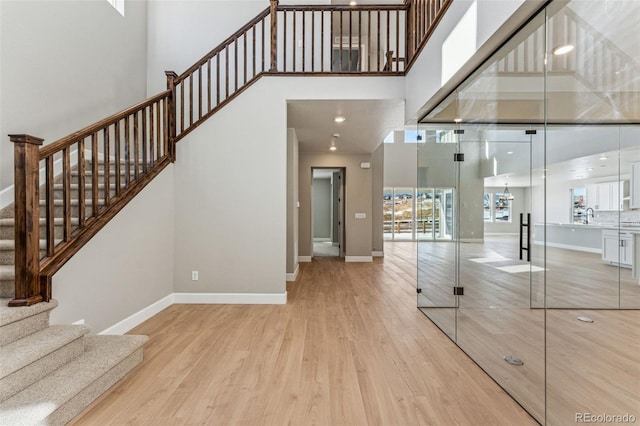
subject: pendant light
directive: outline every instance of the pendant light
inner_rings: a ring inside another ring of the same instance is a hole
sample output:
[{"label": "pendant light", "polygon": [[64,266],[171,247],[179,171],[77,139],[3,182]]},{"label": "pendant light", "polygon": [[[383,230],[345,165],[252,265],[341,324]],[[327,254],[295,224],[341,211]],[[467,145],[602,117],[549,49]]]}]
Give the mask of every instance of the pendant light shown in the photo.
[{"label": "pendant light", "polygon": [[514,197],[511,193],[508,187],[508,183],[505,183],[505,188],[503,192],[506,199],[509,200],[513,200],[514,198]]}]

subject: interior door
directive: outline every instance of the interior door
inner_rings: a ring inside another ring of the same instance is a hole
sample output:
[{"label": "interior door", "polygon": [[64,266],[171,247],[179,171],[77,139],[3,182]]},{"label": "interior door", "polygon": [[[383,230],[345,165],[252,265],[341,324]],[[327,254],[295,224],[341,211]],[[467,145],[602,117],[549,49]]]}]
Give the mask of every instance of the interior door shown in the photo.
[{"label": "interior door", "polygon": [[339,249],[340,257],[343,258],[345,257],[346,249],[345,226],[345,170],[341,169],[337,174],[339,191],[338,189],[338,234]]},{"label": "interior door", "polygon": [[[533,169],[534,138],[538,133],[525,128],[464,125],[459,134],[458,145],[459,158],[451,164],[457,171],[458,205],[456,245],[458,302],[457,317],[457,343],[508,392],[515,396],[539,420],[544,419],[544,310],[532,307],[532,283],[543,270],[531,262],[533,248],[528,227],[535,218],[531,213],[531,200],[535,191]],[[485,203],[489,199],[489,216]]]},{"label": "interior door", "polygon": [[[416,209],[419,222],[417,232],[418,241],[417,246],[418,270],[417,279],[417,306],[444,332],[455,341],[456,337],[456,312],[457,300],[452,290],[456,281],[456,245],[453,238],[455,231],[454,217],[456,213],[455,199],[456,193],[455,187],[456,183],[455,170],[451,163],[456,147],[455,143],[441,136],[454,132],[450,127],[444,126],[436,130],[432,126],[420,125],[419,131],[424,131],[424,143],[417,144],[418,154],[418,165]],[[447,143],[440,143],[446,139]]]}]

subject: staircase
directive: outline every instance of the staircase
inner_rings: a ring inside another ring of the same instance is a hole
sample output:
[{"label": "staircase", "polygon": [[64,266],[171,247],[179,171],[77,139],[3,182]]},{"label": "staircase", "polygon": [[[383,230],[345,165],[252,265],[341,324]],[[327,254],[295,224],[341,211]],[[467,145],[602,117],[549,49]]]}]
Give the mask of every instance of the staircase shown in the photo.
[{"label": "staircase", "polygon": [[0,425],[31,424],[65,424],[140,362],[146,336],[91,336],[87,327],[80,325],[49,325],[49,315],[58,303],[52,298],[52,276],[85,244],[156,176],[175,159],[175,144],[264,75],[404,75],[453,0],[408,0],[402,4],[357,6],[337,5],[305,6],[279,6],[277,0],[271,0],[269,7],[180,75],[167,71],[167,90],[136,105],[44,146],[42,139],[26,134],[9,135],[14,146],[15,206],[0,210]]},{"label": "staircase", "polygon": [[[90,330],[85,325],[49,325],[49,313],[59,304],[54,300],[23,307],[8,307],[8,302],[13,298],[14,280],[14,232],[13,205],[0,211],[0,425],[35,424],[65,424],[142,361],[144,344],[148,337],[131,335],[117,336],[97,336],[88,334]],[[62,203],[61,177],[55,177],[54,191],[55,236],[56,242],[64,235]],[[71,230],[78,229],[79,219],[78,199],[71,201]],[[91,216],[93,206],[91,202],[92,185],[85,185],[87,201],[85,208],[85,217]],[[78,167],[73,167],[71,186],[77,194],[79,176]],[[99,205],[104,204],[106,185],[99,185]],[[42,229],[40,235],[46,235],[44,228],[46,221],[42,212],[40,223]],[[45,255],[46,240],[40,240],[41,258]],[[91,168],[87,167],[84,178],[91,182]],[[45,204],[45,191],[41,191],[41,206]],[[115,185],[109,185],[109,194],[115,194]],[[110,176],[115,176],[115,168],[110,165]],[[103,176],[105,167],[101,164],[98,172]],[[124,174],[127,167],[120,167],[120,173]]]}]

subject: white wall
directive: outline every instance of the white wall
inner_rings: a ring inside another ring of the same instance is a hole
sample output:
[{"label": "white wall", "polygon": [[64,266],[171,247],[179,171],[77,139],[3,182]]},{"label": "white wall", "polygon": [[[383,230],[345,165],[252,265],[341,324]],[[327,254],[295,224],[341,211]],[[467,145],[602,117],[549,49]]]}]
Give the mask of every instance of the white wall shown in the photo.
[{"label": "white wall", "polygon": [[[175,178],[175,291],[183,292],[285,293],[287,191],[287,100],[304,99],[395,99],[403,92],[402,77],[364,77],[355,79],[346,77],[321,77],[305,78],[263,77],[178,144]],[[191,281],[191,270],[200,271],[200,281]],[[308,202],[300,198],[301,209],[308,208]],[[368,192],[368,208],[371,209],[371,196]],[[371,251],[371,237],[369,233],[369,256]],[[305,254],[300,244],[300,255]]]},{"label": "white wall", "polygon": [[[176,198],[175,233],[175,290],[180,292],[235,293],[284,293],[286,252],[286,195],[287,147],[286,104],[283,98],[274,103],[271,80],[266,83],[263,79],[217,113],[178,144],[175,179]],[[199,281],[191,281],[191,270],[199,270]]]},{"label": "white wall", "polygon": [[287,274],[294,274],[298,266],[298,177],[299,143],[295,129],[290,128],[287,132],[287,229],[287,257],[286,270]]},{"label": "white wall", "polygon": [[68,262],[53,278],[52,296],[59,301],[59,306],[51,312],[51,323],[70,323],[83,319],[93,332],[100,332],[168,295],[173,292],[173,183],[174,169],[171,164],[141,192]]},{"label": "white wall", "polygon": [[404,131],[396,131],[394,134],[394,143],[384,143],[384,187],[417,187],[417,144],[404,142]]},{"label": "white wall", "polygon": [[[0,3],[0,48],[1,64],[0,77],[0,192],[13,184],[13,147],[6,134],[27,133],[44,139],[47,144],[145,99],[147,1],[127,1],[125,18],[105,1],[70,0],[66,1],[2,1]],[[13,196],[5,192],[4,200]]]},{"label": "white wall", "polygon": [[170,70],[180,74],[269,6],[269,1],[265,0],[255,1],[251,0],[237,1],[212,0],[204,1],[164,0],[149,2],[148,48],[147,52],[148,70],[147,90],[149,97],[166,89],[166,79],[164,71]]}]

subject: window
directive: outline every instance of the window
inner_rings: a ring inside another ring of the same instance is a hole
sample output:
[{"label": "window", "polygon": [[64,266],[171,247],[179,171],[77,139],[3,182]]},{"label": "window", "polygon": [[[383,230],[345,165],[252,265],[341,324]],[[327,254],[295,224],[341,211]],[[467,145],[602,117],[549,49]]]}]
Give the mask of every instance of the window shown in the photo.
[{"label": "window", "polygon": [[511,222],[511,200],[507,199],[507,195],[502,193],[495,193],[494,196],[494,218],[495,222]]},{"label": "window", "polygon": [[492,222],[491,203],[491,195],[493,194],[488,193],[484,193],[484,200],[483,204],[484,208],[484,221],[487,222]]},{"label": "window", "polygon": [[484,222],[494,222],[498,223],[505,222],[512,222],[512,200],[508,199],[508,194],[500,193],[484,193],[483,200],[483,218]]},{"label": "window", "polygon": [[125,14],[125,8],[124,10],[125,5],[124,4],[125,0],[107,0],[108,4],[109,2],[123,17]]},{"label": "window", "polygon": [[451,240],[453,236],[453,188],[384,188],[383,199],[384,233],[384,239],[389,240]]}]

